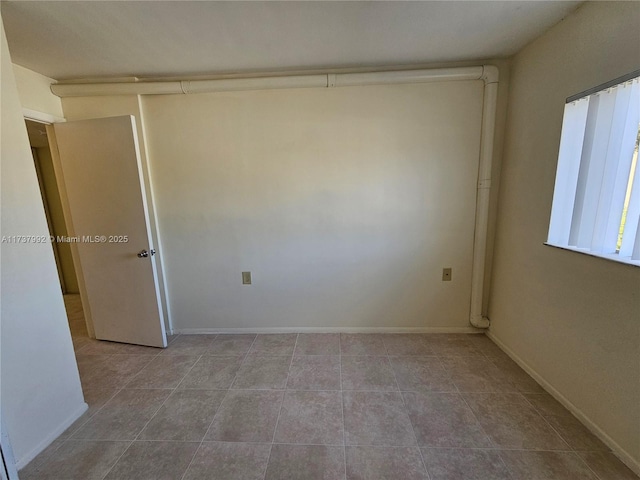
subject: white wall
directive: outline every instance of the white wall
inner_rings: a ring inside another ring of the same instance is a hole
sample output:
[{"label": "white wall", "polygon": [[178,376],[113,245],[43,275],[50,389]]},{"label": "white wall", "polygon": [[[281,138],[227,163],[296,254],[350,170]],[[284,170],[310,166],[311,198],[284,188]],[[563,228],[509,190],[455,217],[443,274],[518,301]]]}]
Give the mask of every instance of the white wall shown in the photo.
[{"label": "white wall", "polygon": [[640,462],[640,269],[543,245],[548,231],[564,104],[567,97],[640,68],[639,4],[635,2],[588,3],[516,55],[512,63],[508,117],[500,193],[490,308],[491,334],[514,353],[585,420],[606,436],[628,462]]},{"label": "white wall", "polygon": [[[266,91],[143,97],[145,128],[174,322],[178,330],[296,328],[430,328],[463,329],[468,328],[470,279],[483,83],[479,81],[408,85]],[[241,271],[253,271],[254,285],[241,286]],[[453,267],[453,282],[441,282],[442,267]]]},{"label": "white wall", "polygon": [[[1,247],[0,374],[0,402],[2,409],[3,427],[9,435],[18,467],[22,467],[43,449],[86,409],[81,387],[51,245],[47,243],[2,243]],[[41,198],[3,27],[1,41],[1,168],[1,236],[21,235],[49,236]]]},{"label": "white wall", "polygon": [[[309,97],[301,102],[302,96],[310,94],[310,90],[292,90],[276,92],[248,92],[231,94],[191,95],[187,104],[186,97],[123,96],[63,98],[65,117],[70,120],[132,113],[138,121],[140,137],[145,139],[150,177],[159,224],[160,240],[167,243],[161,246],[170,307],[179,309],[175,316],[174,329],[200,331],[213,329],[328,328],[393,328],[468,329],[469,256],[471,252],[458,245],[451,248],[458,263],[454,267],[454,281],[444,285],[440,279],[443,258],[439,258],[444,252],[433,249],[426,241],[420,255],[401,260],[393,270],[381,265],[365,267],[360,274],[353,265],[323,266],[326,271],[318,283],[318,269],[312,264],[305,282],[299,282],[300,272],[289,273],[281,272],[276,276],[276,283],[242,287],[238,280],[241,269],[252,269],[254,276],[262,274],[252,266],[231,265],[237,258],[222,258],[223,270],[213,268],[203,274],[203,261],[210,262],[213,253],[222,257],[237,249],[256,255],[257,242],[261,241],[261,231],[251,242],[239,244],[228,235],[241,235],[247,238],[255,236],[250,226],[246,233],[227,231],[225,240],[232,250],[227,251],[221,242],[212,242],[210,238],[222,224],[217,223],[213,230],[207,225],[198,225],[189,212],[204,208],[190,197],[183,199],[181,192],[173,186],[174,158],[188,159],[180,163],[180,188],[186,195],[193,196],[193,185],[199,185],[204,190],[217,188],[217,182],[230,183],[244,181],[231,172],[227,178],[213,176],[205,177],[227,163],[234,163],[233,159],[227,156],[218,158],[215,165],[205,160],[206,171],[204,177],[199,166],[209,155],[211,133],[208,126],[220,121],[217,102],[234,98],[233,109],[237,108],[234,121],[245,130],[241,135],[252,136],[242,116],[251,115],[255,112],[260,120],[249,128],[259,131],[265,115],[271,122],[270,109],[276,112],[285,104],[291,105],[281,116],[290,115],[277,126],[271,126],[271,133],[280,138],[290,135],[289,124],[305,125],[307,130],[313,131],[317,122],[332,123],[332,113],[344,126],[332,127],[344,136],[354,122],[363,131],[376,126],[362,124],[357,114],[328,109],[323,100],[338,92],[328,93],[326,89],[317,89],[314,102]],[[403,97],[404,104],[392,105],[395,100],[378,100],[376,93],[363,101],[371,111],[369,104],[379,101],[378,109],[389,107],[379,119],[395,108],[397,113],[409,104],[417,110],[423,110],[424,118],[415,117],[403,119],[394,126],[422,122],[425,131],[429,131],[429,123],[441,125],[437,112],[429,114],[429,96],[421,97],[416,89],[435,89],[437,85],[425,86],[368,87],[360,90],[371,92],[376,88],[406,90],[398,98]],[[508,70],[508,63],[504,61],[490,61],[500,67],[501,77],[498,111],[496,157],[494,164],[494,179],[498,178],[502,141],[500,128],[504,123]],[[187,216],[188,229],[196,228],[196,235],[207,238],[194,246],[194,251],[182,245],[190,243],[181,226],[174,223],[173,218],[177,208]],[[320,130],[324,137],[316,139],[318,144],[325,144],[333,148],[331,165],[325,163],[325,169],[339,170],[340,147],[328,136],[334,133],[323,126]],[[456,111],[457,119],[449,118],[452,125],[462,118],[479,130],[479,114],[481,106],[481,82],[475,82],[478,94],[475,98],[478,116],[472,119],[462,108]],[[269,151],[273,148],[265,143],[262,147],[255,142],[258,137],[261,143],[264,136],[261,132],[251,143],[253,149],[251,162],[259,162],[263,151]],[[276,269],[307,269],[307,265],[290,257]],[[456,170],[455,176],[464,175],[463,181],[475,181],[476,166]],[[466,123],[458,123],[457,138],[472,141]],[[158,118],[175,115],[179,118],[169,126],[156,122],[153,117],[160,111]],[[471,217],[467,217],[466,234],[459,236],[471,243],[473,231]],[[246,110],[246,106],[256,98],[274,99],[251,110]],[[230,137],[221,131],[228,145],[242,144],[245,140],[239,136]],[[270,193],[259,190],[250,194],[252,202],[262,204],[261,197]],[[275,162],[270,162],[271,167],[260,166],[274,176],[282,166]],[[425,254],[437,259],[437,267],[425,264]],[[442,234],[440,227],[435,227],[427,234],[432,239]],[[472,212],[475,192],[465,204],[468,213]],[[439,204],[455,209],[459,207],[441,197]],[[413,147],[427,152],[433,146],[416,143]],[[205,214],[213,218],[220,213],[207,206]],[[347,298],[351,291],[359,292],[363,299]],[[293,302],[289,293],[293,292],[305,294]],[[289,182],[296,182],[296,172],[285,175]],[[227,202],[236,202],[235,196],[244,196],[235,190]],[[278,258],[265,256],[260,261],[280,262]],[[317,176],[311,189],[321,186],[322,180]],[[152,151],[152,137],[159,141],[159,147]],[[405,229],[405,234],[416,231],[418,226]],[[336,245],[325,243],[323,248],[328,251]],[[343,278],[333,284],[329,278],[333,276]],[[452,308],[445,305],[453,298],[456,306]],[[298,141],[297,147],[306,152],[307,148]],[[294,222],[290,226],[301,240]],[[442,292],[454,293],[453,297],[443,297]],[[311,298],[311,308],[306,308],[305,301]],[[161,142],[172,143],[169,151]],[[412,213],[419,218],[422,214],[418,209]],[[377,147],[370,143],[369,151],[376,151]],[[173,256],[173,266],[169,267],[169,255]],[[378,308],[380,304],[388,305],[387,310]],[[356,149],[366,156],[366,152],[356,145]],[[255,218],[260,218],[264,212],[256,212]],[[394,129],[390,129],[388,137],[395,135]],[[497,195],[492,194],[492,205],[497,199]],[[336,96],[334,104],[344,101]],[[319,159],[324,153],[313,152]],[[177,242],[178,247],[170,247],[171,242]],[[409,305],[404,300],[403,295],[410,299]],[[415,97],[408,101],[408,92]],[[307,183],[312,175],[305,174]],[[224,214],[233,217],[235,211]],[[326,287],[317,289],[323,281]],[[214,302],[218,311],[213,314]],[[390,255],[396,245],[388,249]],[[392,291],[400,283],[399,291]],[[228,294],[230,289],[234,292],[231,298]],[[340,91],[349,98],[344,88]],[[348,153],[346,163],[351,162]],[[154,105],[158,105],[160,110],[156,111]],[[442,100],[441,106],[449,100]],[[450,108],[443,108],[451,114]],[[406,274],[400,270],[406,267]],[[414,238],[408,242],[421,240]],[[224,115],[228,114],[229,104]],[[456,192],[455,188],[446,191]],[[494,218],[492,209],[491,222]]]}]

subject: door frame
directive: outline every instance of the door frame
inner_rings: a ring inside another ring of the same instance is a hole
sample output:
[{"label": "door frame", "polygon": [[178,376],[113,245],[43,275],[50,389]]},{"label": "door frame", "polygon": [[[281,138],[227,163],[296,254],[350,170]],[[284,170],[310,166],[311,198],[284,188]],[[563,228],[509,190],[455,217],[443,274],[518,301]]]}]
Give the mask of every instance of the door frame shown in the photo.
[{"label": "door frame", "polygon": [[[50,234],[53,235],[53,224],[48,196],[46,190],[42,171],[42,167],[40,157],[35,147],[31,146],[32,155],[33,157],[40,190],[42,195],[45,213]],[[63,294],[67,294],[67,289],[65,279],[63,273],[59,247],[57,242],[52,242],[53,251],[59,278]]]},{"label": "door frame", "polygon": [[[66,123],[65,118],[39,111],[23,108],[22,112],[25,120],[30,120],[45,125],[56,178],[60,175],[61,166],[53,123]],[[79,259],[78,244],[71,242],[70,246],[82,304],[89,338],[96,338],[90,307],[83,274]],[[166,336],[172,334],[173,328],[169,305],[166,281],[158,282],[157,287],[160,291],[159,307],[161,308],[162,325]],[[70,218],[69,205],[64,186],[58,183],[65,222]],[[149,227],[152,238],[160,242],[159,234],[151,222]],[[143,201],[150,202],[151,198],[147,195]],[[152,188],[144,182],[144,189]],[[141,168],[146,168],[144,161]],[[162,252],[158,252],[159,256],[162,257]],[[155,211],[155,205],[152,205],[153,211]],[[67,225],[68,229],[73,225]]]},{"label": "door frame", "polygon": [[[46,129],[48,142],[53,164],[55,174],[57,179],[59,172],[59,158],[57,144],[53,127],[53,123],[65,123],[66,119],[49,114],[23,108],[23,116],[26,120],[30,120],[44,125]],[[70,247],[82,305],[87,332],[90,338],[96,338],[90,307],[84,281],[84,278],[79,259],[77,248],[77,244],[71,242]],[[66,198],[66,191],[60,188],[60,184],[58,184],[64,217],[67,224],[67,231],[69,231],[68,218],[69,220],[68,204]]]}]

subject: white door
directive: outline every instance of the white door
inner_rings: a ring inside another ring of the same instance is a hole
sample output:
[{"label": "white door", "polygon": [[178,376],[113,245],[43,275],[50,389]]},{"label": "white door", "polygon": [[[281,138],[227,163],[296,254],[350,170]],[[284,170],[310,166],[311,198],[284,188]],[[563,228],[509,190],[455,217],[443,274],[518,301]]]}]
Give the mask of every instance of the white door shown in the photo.
[{"label": "white door", "polygon": [[58,156],[54,161],[68,228],[76,265],[85,314],[89,318],[97,339],[161,347],[167,346],[151,235],[134,116],[123,116],[54,124]]}]

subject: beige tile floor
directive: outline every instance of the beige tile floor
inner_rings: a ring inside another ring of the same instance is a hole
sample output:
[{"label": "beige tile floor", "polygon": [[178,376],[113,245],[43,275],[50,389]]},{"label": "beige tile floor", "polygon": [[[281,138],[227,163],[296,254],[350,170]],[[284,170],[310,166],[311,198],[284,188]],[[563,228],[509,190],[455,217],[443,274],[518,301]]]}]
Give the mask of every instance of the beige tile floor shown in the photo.
[{"label": "beige tile floor", "polygon": [[112,479],[331,480],[335,479],[472,480],[612,480],[637,478],[597,439],[484,335],[273,334],[269,335],[185,335],[173,337],[165,350],[91,340],[87,337],[78,296],[66,298],[81,379],[89,411],[21,472],[21,479],[90,480]]}]

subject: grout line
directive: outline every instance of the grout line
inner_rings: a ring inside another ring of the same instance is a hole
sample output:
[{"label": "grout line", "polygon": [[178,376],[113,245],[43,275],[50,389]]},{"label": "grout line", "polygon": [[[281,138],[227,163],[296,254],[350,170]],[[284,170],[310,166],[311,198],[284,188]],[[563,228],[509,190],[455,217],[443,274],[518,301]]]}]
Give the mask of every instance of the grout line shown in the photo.
[{"label": "grout line", "polygon": [[404,397],[401,390],[390,356],[387,350],[387,360],[390,369],[393,375],[403,407],[411,428],[412,433],[415,443],[417,449],[425,472],[427,476],[427,479],[431,479],[431,476],[425,462],[420,445],[418,441],[413,422],[410,417],[409,414]]},{"label": "grout line", "polygon": [[[176,385],[173,389],[165,388],[167,389],[157,388],[164,390],[171,390],[171,391],[156,410],[152,413],[150,417],[142,428],[131,442],[129,446],[123,452],[118,459],[107,472],[102,478],[104,479],[113,469],[128,450],[138,439],[142,433],[147,427],[166,403],[178,389],[178,388],[182,382],[195,366],[199,362],[203,355],[199,355],[198,358],[191,366],[182,378]],[[149,362],[141,371],[148,366],[152,362]],[[161,352],[158,352],[157,357],[159,356]],[[194,457],[197,452],[197,448],[195,453],[194,451]],[[191,460],[193,460],[193,456]]]},{"label": "grout line", "polygon": [[476,392],[462,392],[454,381],[453,383],[457,390],[457,394],[464,403],[471,413],[477,424],[491,445],[498,447],[493,440],[486,431],[480,422],[476,414],[471,407],[462,393],[478,393]]},{"label": "grout line", "polygon": [[[122,388],[118,388],[113,395],[110,396],[98,410],[91,415],[83,422],[70,432],[66,440],[70,439],[96,415],[103,409],[105,405],[119,393]],[[84,389],[83,391],[83,398],[84,396]]]},{"label": "grout line", "polygon": [[[569,450],[531,449],[504,447],[467,447],[445,446],[425,445],[418,447],[414,445],[386,445],[362,443],[357,443],[352,445],[346,445],[350,447],[369,447],[383,449],[387,448],[402,449],[406,449],[419,448],[431,450],[453,450],[466,451],[471,450],[475,451],[498,452],[506,451],[521,452],[554,453],[578,454],[579,453],[612,453],[593,450],[575,451]],[[301,443],[279,442],[273,442],[274,445],[300,446],[319,446],[342,447],[342,443],[313,443],[307,442]],[[200,443],[215,443],[266,445],[270,442],[260,441],[242,441],[220,440],[205,440]],[[72,442],[91,442],[118,443],[133,442],[133,440],[86,439],[68,439]],[[199,443],[198,441],[173,440],[151,439],[140,440],[150,443]]]},{"label": "grout line", "polygon": [[[472,450],[492,452],[508,451],[529,452],[565,453],[577,453],[570,450],[559,450],[537,449],[528,449],[504,447],[466,447],[444,446],[423,445],[418,448],[433,450],[462,450],[460,451]],[[377,445],[357,444],[354,446],[369,446],[383,448],[414,448],[406,445]]]},{"label": "grout line", "polygon": [[107,469],[105,473],[101,478],[101,480],[104,480],[111,471],[119,461],[122,457],[127,450],[128,452],[128,450],[133,443],[133,441],[129,441],[129,445],[125,448],[120,456],[116,459],[108,470]]},{"label": "grout line", "polygon": [[198,356],[198,358],[192,365],[186,373],[181,379],[173,390],[171,396],[174,392],[178,390],[184,381],[191,372],[204,356],[204,354],[202,354]]},{"label": "grout line", "polygon": [[[431,390],[401,389],[403,390],[391,389],[384,390],[378,389],[345,389],[344,392],[363,392],[386,393],[394,392],[409,393],[413,393],[425,395],[434,394],[470,394],[474,395],[499,394],[512,395],[521,393],[516,391],[499,392],[489,391],[443,390]],[[283,387],[275,388],[216,388],[194,387],[181,387],[180,390],[197,390],[220,391],[225,391],[229,389],[237,391],[296,391],[319,392],[336,392],[341,390],[337,388],[331,389],[320,389],[288,388]],[[174,388],[152,387],[132,387],[128,388],[124,387],[117,390],[174,390]],[[592,450],[595,451],[604,451],[609,452],[612,450]]]},{"label": "grout line", "polygon": [[243,364],[250,350],[257,339],[258,335],[255,336],[249,348],[242,357],[242,360],[240,366],[236,372],[233,379],[229,385],[213,417],[203,436],[197,449],[189,464],[182,475],[181,480],[183,480],[195,458],[200,450],[219,412],[227,397],[231,391],[231,387],[235,382],[238,372]]},{"label": "grout line", "polygon": [[[603,450],[578,450],[573,447],[564,437],[557,428],[552,425],[547,418],[530,400],[521,393],[522,398],[529,404],[544,421],[555,433],[570,449],[569,451],[575,455],[580,461],[582,463],[586,466],[589,471],[594,474],[596,478],[600,479],[600,477],[596,471],[592,469],[589,465],[578,453],[584,451],[597,451],[599,452]],[[607,449],[606,453],[611,453],[611,451]]]},{"label": "grout line", "polygon": [[339,375],[340,397],[341,407],[342,421],[343,433],[342,440],[344,467],[345,479],[347,475],[347,466],[346,443],[346,425],[344,413],[344,394],[342,378],[342,356],[341,337],[340,333],[338,337],[339,353],[339,358],[338,356],[339,364]]},{"label": "grout line", "polygon": [[487,433],[484,428],[480,423],[476,415],[473,411],[464,397],[457,384],[452,377],[441,358],[439,357],[438,359],[442,366],[442,367],[449,377],[452,383],[457,390],[458,394],[469,410],[473,416],[481,430],[489,441],[490,444],[496,447],[500,461],[505,468],[508,473],[510,477],[515,477],[500,454],[498,447],[493,440]]},{"label": "grout line", "polygon": [[[217,413],[218,415],[218,410],[220,410],[220,406],[222,406],[222,402],[224,402],[224,399],[227,398],[227,394],[229,391],[227,388],[227,393],[226,392],[220,401],[220,403],[216,409],[216,411],[211,419],[211,422],[204,433],[200,442],[198,445],[198,447],[189,461],[189,463],[182,474],[181,478],[182,480],[189,470],[189,468],[198,454],[199,450],[200,452],[200,447],[202,447],[202,443],[209,432],[209,428],[211,428],[211,424],[216,417]],[[198,359],[191,367],[187,373],[178,384],[175,389],[167,399],[176,392],[184,380],[198,363],[205,356],[203,353]],[[140,432],[141,434],[144,430],[144,427]],[[213,344],[213,341],[217,336],[217,334],[212,341]],[[146,426],[145,424],[145,428],[147,428]]]},{"label": "grout line", "polygon": [[[491,445],[498,447],[493,440],[486,431],[480,422],[476,414],[470,406],[463,394],[466,393],[476,394],[482,392],[463,392],[453,378],[449,371],[446,367],[440,356],[438,359],[441,364],[443,369],[448,376],[456,390],[456,392],[451,393],[456,393],[464,403],[471,413],[476,422],[487,439]],[[496,393],[494,392],[485,392],[488,393]]]},{"label": "grout line", "polygon": [[[182,475],[180,480],[183,480],[193,462],[201,448],[213,423],[230,391],[231,391],[231,387],[235,381],[238,372],[240,368],[239,367],[235,374],[233,379],[226,391],[212,418],[210,423],[205,432],[194,454]],[[250,347],[251,348],[257,337],[257,335],[255,336]],[[219,335],[215,336],[211,343],[212,345],[216,338],[217,339]],[[243,364],[246,357],[246,353],[242,360],[241,365]],[[206,356],[206,351],[201,357]]]},{"label": "grout line", "polygon": [[[247,357],[250,353],[259,335],[260,334],[256,334],[251,344],[245,353],[244,352],[242,364],[245,362]],[[235,377],[234,380],[235,382]]]},{"label": "grout line", "polygon": [[283,399],[281,406],[276,423],[276,428],[273,435],[272,444],[275,440],[275,436],[277,431],[277,427],[280,416],[284,402],[284,398],[286,394],[288,383],[291,367],[292,367],[295,350],[297,349],[297,345],[299,334],[296,334],[296,339],[294,345],[294,349],[292,353],[287,373],[287,379],[284,386]]},{"label": "grout line", "polygon": [[238,369],[236,372],[232,381],[228,388],[229,390],[233,389],[233,387],[236,381],[238,373],[247,360],[249,356],[250,352],[254,345],[258,337],[258,334],[256,334],[251,344],[248,349],[242,356],[242,360]]},{"label": "grout line", "polygon": [[505,468],[505,469],[510,477],[515,479],[516,478],[514,473],[513,472],[509,467],[507,463],[504,459],[500,452],[500,450],[498,450],[496,451],[501,463]]},{"label": "grout line", "polygon": [[265,466],[265,470],[263,480],[266,480],[266,476],[275,440],[277,432],[278,425],[280,418],[286,395],[286,388],[288,383],[289,375],[290,370],[292,365],[295,351],[297,347],[297,343],[299,335],[300,334],[296,334],[296,338],[293,351],[291,355],[291,361],[290,359],[289,369],[287,373],[287,380],[284,389],[282,393],[282,398],[280,407],[273,434],[268,458]]},{"label": "grout line", "polygon": [[[580,462],[586,466],[588,470],[592,472],[595,478],[599,480],[602,480],[602,478],[596,471],[592,469],[585,459],[584,459],[579,455],[577,451],[574,451],[573,454],[578,458]],[[611,453],[613,452],[608,452]]]},{"label": "grout line", "polygon": [[45,457],[39,460],[37,459],[50,447],[59,437],[53,442],[26,465],[21,468],[20,472],[21,472],[30,465],[34,470],[39,471],[42,466],[65,444],[70,440],[70,437],[61,439],[60,444],[55,448]]},{"label": "grout line", "polygon": [[209,431],[215,420],[215,419],[219,412],[221,407],[229,394],[231,391],[231,389],[226,389],[225,393],[210,423],[206,430],[202,440],[201,439],[201,443],[205,441],[204,439],[207,437]]},{"label": "grout line", "polygon": [[198,453],[199,452],[203,442],[201,440],[193,455],[189,463],[185,469],[181,477],[180,476],[181,480],[184,479],[184,478]]},{"label": "grout line", "polygon": [[578,458],[580,462],[584,464],[588,470],[592,472],[597,479],[600,479],[600,477],[577,452],[578,452],[564,437],[557,428],[554,427],[542,413],[524,394],[520,393],[522,397],[536,412],[543,420],[570,449],[573,454]]},{"label": "grout line", "polygon": [[525,402],[526,404],[530,406],[533,410],[543,421],[564,443],[573,451],[575,450],[565,439],[561,434],[545,417],[522,393],[518,392],[520,396]]},{"label": "grout line", "polygon": [[[523,452],[552,453],[564,453],[568,454],[589,453],[612,453],[607,452],[588,450],[583,451],[563,450],[535,449],[528,449],[504,447],[469,447],[441,446],[425,445],[418,447],[411,445],[387,445],[360,443],[357,443],[352,445],[346,445],[350,447],[368,447],[382,449],[388,448],[399,449],[408,449],[419,448],[431,450],[446,450],[500,452],[504,451]],[[260,441],[241,441],[219,440],[205,440],[201,442],[193,441],[152,439],[146,439],[141,441],[152,443],[218,443],[235,444],[266,445],[270,442]],[[279,442],[273,442],[274,445],[300,446],[318,446],[343,447],[342,443],[313,443],[307,442],[301,443]],[[86,439],[68,439],[72,442],[91,442],[118,443],[133,442],[133,440]]]}]

